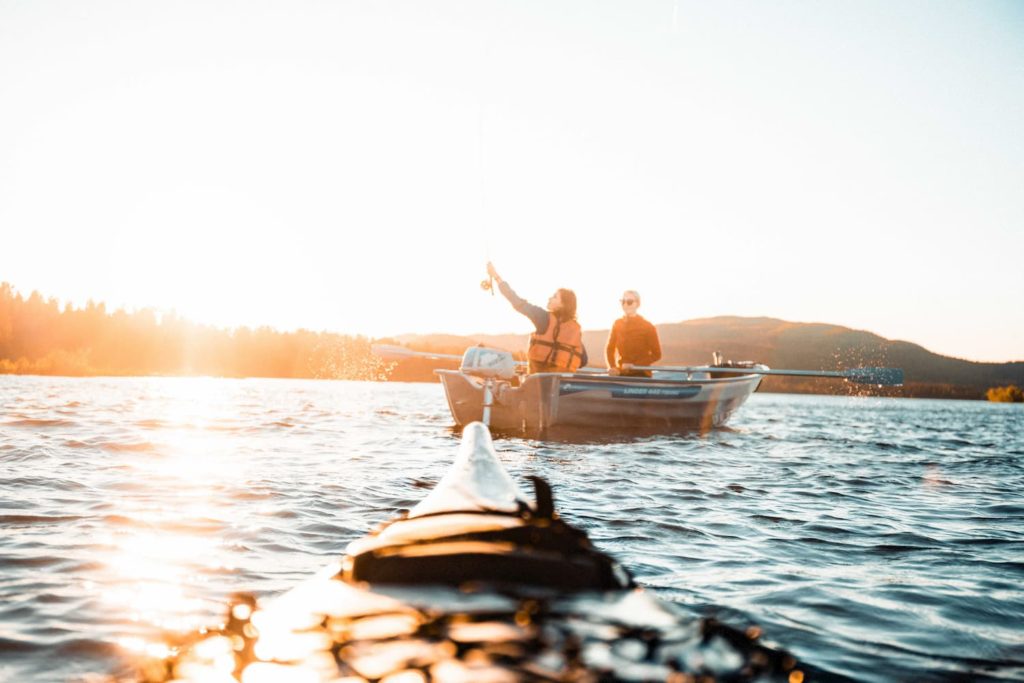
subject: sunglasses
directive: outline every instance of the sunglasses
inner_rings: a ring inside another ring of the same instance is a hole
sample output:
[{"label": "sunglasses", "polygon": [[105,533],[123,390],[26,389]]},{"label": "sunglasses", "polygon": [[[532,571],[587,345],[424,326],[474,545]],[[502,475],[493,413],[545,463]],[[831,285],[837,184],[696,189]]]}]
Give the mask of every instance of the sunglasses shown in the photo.
[{"label": "sunglasses", "polygon": [[636,299],[621,299],[620,302],[623,305],[632,305],[636,303]]}]

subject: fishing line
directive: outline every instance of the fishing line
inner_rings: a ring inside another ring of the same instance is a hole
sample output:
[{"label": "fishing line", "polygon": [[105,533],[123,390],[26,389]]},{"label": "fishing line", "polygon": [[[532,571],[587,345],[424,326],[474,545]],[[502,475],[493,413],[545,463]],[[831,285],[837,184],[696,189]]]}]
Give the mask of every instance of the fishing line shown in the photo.
[{"label": "fishing line", "polygon": [[[482,95],[478,95],[478,128],[477,132],[479,193],[479,210],[478,220],[484,239],[485,262],[491,262],[490,226],[486,218],[486,170],[484,148],[484,100]],[[493,279],[489,277],[481,283],[481,288],[489,291],[494,296],[494,286]],[[485,66],[481,66],[481,73],[485,70]],[[482,61],[482,65],[486,63]]]},{"label": "fishing line", "polygon": [[[485,18],[480,54],[477,90],[477,154],[479,186],[478,223],[484,238],[485,262],[491,262],[491,238],[489,221],[487,220],[485,136],[486,81],[488,60],[491,44],[490,38],[493,22],[488,24]],[[489,277],[480,283],[481,288],[495,295],[493,279]]]}]

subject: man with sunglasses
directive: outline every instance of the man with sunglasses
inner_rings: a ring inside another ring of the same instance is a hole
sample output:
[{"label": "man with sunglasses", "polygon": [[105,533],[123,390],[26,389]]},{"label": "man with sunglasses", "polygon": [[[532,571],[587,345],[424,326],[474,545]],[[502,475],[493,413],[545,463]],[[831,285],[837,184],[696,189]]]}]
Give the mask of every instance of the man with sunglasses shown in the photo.
[{"label": "man with sunglasses", "polygon": [[615,321],[610,332],[605,352],[607,366],[609,375],[652,376],[650,371],[633,370],[633,366],[649,366],[660,360],[662,353],[657,330],[652,324],[637,313],[640,302],[639,294],[634,290],[626,290],[620,301],[624,315]]}]

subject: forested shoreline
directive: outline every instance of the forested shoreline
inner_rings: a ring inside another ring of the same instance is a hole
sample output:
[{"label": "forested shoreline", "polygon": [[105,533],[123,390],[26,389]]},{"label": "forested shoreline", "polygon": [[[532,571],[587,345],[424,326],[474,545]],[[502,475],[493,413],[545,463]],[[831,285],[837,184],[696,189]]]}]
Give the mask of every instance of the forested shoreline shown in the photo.
[{"label": "forested shoreline", "polygon": [[109,312],[103,303],[88,302],[84,307],[75,307],[33,292],[25,298],[7,283],[0,283],[0,373],[81,376],[189,375],[239,377],[321,378],[375,380],[386,379],[390,364],[370,354],[370,338],[311,331],[279,332],[269,327],[225,329],[197,324],[177,315],[158,312],[150,308],[130,312],[120,309]]},{"label": "forested shoreline", "polygon": [[[0,374],[87,376],[197,376],[298,378],[433,382],[436,368],[455,368],[458,362],[413,357],[394,363],[372,355],[372,343],[403,343],[410,348],[434,353],[459,355],[468,346],[481,343],[498,348],[515,349],[520,360],[526,340],[524,335],[480,335],[472,338],[447,335],[411,335],[398,340],[304,330],[282,332],[269,327],[227,329],[194,323],[181,316],[148,308],[133,311],[109,310],[103,303],[89,302],[80,308],[34,292],[25,297],[7,283],[0,283]],[[902,387],[872,387],[831,380],[768,376],[759,390],[769,392],[875,395],[1017,401],[1024,378],[1024,363],[980,363],[944,357],[905,342],[894,342],[866,332],[831,325],[792,323],[765,318],[725,317],[659,325],[665,355],[661,364],[703,364],[710,350],[722,350],[731,359],[753,359],[779,368],[826,369],[864,365],[889,365],[904,368],[908,382]],[[586,330],[585,339],[594,363],[599,362],[606,330]]]}]

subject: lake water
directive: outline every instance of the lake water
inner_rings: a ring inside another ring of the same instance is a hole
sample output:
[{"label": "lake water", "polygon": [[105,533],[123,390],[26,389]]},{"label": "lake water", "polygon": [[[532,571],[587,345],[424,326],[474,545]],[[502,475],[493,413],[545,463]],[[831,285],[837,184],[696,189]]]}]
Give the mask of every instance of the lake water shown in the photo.
[{"label": "lake water", "polygon": [[[756,394],[732,419],[730,428],[706,434],[571,444],[511,438],[495,440],[503,463],[517,481],[536,473],[553,483],[558,508],[658,596],[739,626],[756,622],[770,642],[785,648],[832,680],[895,681],[1024,680],[1024,406],[967,402]],[[220,622],[231,593],[244,589],[265,597],[292,587],[342,553],[347,543],[421,499],[454,458],[457,441],[440,385],[170,378],[90,379],[0,376],[0,681],[91,681],[130,676],[134,660],[169,632],[185,632]]]}]

